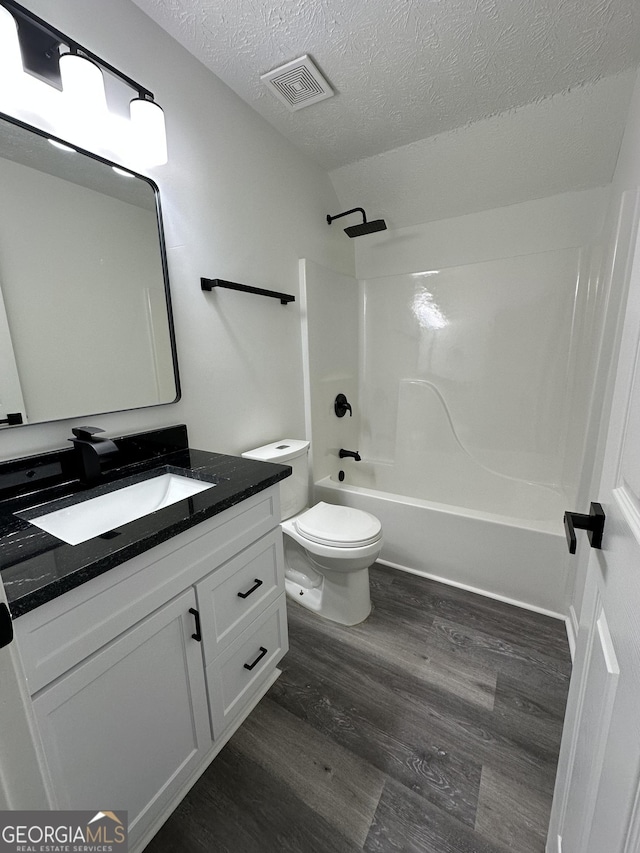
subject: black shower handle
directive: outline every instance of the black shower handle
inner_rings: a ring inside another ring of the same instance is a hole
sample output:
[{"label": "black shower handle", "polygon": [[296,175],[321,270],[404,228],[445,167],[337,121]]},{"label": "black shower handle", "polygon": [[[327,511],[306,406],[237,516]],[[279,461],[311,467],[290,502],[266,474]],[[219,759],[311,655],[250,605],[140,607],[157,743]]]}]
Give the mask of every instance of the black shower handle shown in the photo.
[{"label": "black shower handle", "polygon": [[334,403],[334,409],[336,416],[340,418],[344,417],[348,410],[350,416],[352,416],[352,408],[344,394],[341,393],[336,396]]}]

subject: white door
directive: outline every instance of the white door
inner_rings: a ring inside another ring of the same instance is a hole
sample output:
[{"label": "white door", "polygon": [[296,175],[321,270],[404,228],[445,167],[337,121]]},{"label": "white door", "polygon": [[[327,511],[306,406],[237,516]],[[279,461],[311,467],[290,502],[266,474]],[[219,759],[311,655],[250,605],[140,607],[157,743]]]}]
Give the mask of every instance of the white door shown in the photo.
[{"label": "white door", "polygon": [[[547,847],[547,853],[638,853],[640,849],[640,244],[636,226],[626,276],[630,284],[600,488],[590,499],[601,503],[606,515],[602,550],[590,549],[586,534],[580,532],[579,556],[589,562],[560,758]],[[588,512],[589,507],[575,507],[577,511]]]}]

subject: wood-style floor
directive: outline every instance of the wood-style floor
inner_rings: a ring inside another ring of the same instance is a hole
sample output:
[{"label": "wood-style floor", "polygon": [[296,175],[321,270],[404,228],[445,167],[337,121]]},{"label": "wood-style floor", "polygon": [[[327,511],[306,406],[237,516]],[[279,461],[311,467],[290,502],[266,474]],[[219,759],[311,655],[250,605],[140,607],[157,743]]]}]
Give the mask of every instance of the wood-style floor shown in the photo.
[{"label": "wood-style floor", "polygon": [[357,853],[508,853],[543,853],[570,672],[570,661],[564,623],[412,575],[374,565],[370,572],[374,611],[363,624],[350,628],[333,624],[288,601],[291,650],[282,662],[283,674],[152,841],[145,853]]}]

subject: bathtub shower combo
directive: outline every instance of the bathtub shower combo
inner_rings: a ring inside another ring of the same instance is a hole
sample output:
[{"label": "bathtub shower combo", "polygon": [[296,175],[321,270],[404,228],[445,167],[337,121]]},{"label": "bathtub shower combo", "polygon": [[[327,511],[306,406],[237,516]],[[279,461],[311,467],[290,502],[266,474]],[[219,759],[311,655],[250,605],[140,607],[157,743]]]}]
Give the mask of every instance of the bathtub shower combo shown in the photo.
[{"label": "bathtub shower combo", "polygon": [[[385,534],[381,562],[554,615],[564,614],[568,580],[562,511],[574,500],[580,468],[579,452],[584,435],[575,436],[582,412],[579,367],[584,351],[588,313],[580,283],[590,273],[582,250],[564,249],[522,257],[493,260],[430,272],[379,277],[359,282],[306,261],[300,262],[306,321],[307,404],[313,457],[314,500],[362,509],[379,518]],[[352,407],[339,417],[334,402],[341,393]],[[360,460],[338,457],[343,447],[358,449]],[[332,327],[330,342],[321,330]]]}]

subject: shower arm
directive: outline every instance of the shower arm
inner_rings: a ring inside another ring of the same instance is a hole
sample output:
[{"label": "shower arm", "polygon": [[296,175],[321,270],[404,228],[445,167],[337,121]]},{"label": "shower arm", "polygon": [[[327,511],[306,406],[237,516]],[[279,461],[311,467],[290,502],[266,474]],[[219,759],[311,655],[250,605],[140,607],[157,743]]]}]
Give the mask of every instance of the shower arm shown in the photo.
[{"label": "shower arm", "polygon": [[350,210],[341,213],[334,216],[327,215],[326,219],[328,224],[337,219],[357,212],[361,212],[363,219],[363,224],[366,224],[367,222],[366,214],[364,209],[360,207],[357,207]]}]

